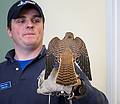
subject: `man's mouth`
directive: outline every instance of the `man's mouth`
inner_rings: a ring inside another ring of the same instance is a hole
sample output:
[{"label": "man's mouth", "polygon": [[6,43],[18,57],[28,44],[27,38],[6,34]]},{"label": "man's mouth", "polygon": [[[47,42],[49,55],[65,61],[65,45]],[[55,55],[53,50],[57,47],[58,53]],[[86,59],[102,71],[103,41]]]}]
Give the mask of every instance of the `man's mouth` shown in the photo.
[{"label": "man's mouth", "polygon": [[36,35],[33,33],[26,33],[23,35]]}]

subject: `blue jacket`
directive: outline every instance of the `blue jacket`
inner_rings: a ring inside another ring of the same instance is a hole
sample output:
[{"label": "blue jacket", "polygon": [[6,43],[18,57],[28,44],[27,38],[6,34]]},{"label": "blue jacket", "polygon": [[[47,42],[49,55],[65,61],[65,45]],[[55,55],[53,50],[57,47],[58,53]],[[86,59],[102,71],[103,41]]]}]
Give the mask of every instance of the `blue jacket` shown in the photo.
[{"label": "blue jacket", "polygon": [[[14,59],[15,51],[13,50],[11,50],[7,53],[6,58],[7,60],[1,63],[0,66],[0,104],[49,104],[49,96],[45,95],[37,94],[37,90],[38,86],[37,85],[38,79],[37,79],[42,70],[45,68],[45,62],[46,50],[44,46],[43,47],[43,48],[39,55],[30,63],[25,67],[25,70],[19,70],[19,68],[18,64]],[[80,76],[81,74],[81,79],[83,79],[85,83],[86,91],[86,93],[78,99],[74,101],[73,100],[73,104],[108,104],[108,101],[106,97],[103,93],[92,86],[86,77],[84,73],[82,73],[79,69]],[[67,104],[67,102],[64,97],[52,96],[50,96],[50,104]]]}]

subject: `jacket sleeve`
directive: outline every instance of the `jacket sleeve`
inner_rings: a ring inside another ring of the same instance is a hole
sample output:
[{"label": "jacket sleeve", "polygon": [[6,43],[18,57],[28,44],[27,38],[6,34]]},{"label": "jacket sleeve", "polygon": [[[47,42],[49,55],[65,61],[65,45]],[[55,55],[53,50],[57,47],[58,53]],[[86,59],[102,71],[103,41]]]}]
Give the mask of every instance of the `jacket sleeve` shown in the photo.
[{"label": "jacket sleeve", "polygon": [[85,92],[84,95],[80,95],[78,99],[73,99],[73,104],[109,104],[108,100],[104,93],[100,91],[91,85],[87,77],[86,76],[81,70],[77,69],[76,71],[77,71],[78,74],[79,72],[80,78],[84,83],[83,87],[85,88]]}]

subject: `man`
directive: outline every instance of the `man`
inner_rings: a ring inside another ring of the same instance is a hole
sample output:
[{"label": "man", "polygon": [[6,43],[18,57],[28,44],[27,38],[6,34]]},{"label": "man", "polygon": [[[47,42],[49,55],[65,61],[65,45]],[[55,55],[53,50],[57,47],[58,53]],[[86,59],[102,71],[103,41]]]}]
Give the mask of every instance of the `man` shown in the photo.
[{"label": "man", "polygon": [[[39,75],[45,67],[45,64],[46,50],[44,45],[42,45],[44,33],[44,24],[45,20],[44,15],[39,5],[33,1],[27,0],[21,0],[23,1],[18,1],[14,4],[13,4],[8,13],[7,21],[8,33],[9,37],[13,40],[14,49],[10,50],[7,54],[6,57],[6,61],[0,64],[0,104],[66,104],[69,102],[66,97],[53,95],[54,96],[50,96],[39,94],[37,92],[37,84]],[[79,89],[75,89],[74,93],[79,97],[75,99],[73,99],[73,104],[108,104],[108,101],[104,94],[93,87],[91,85],[85,75],[81,72],[79,72],[81,75],[82,79],[84,83],[83,86],[86,92],[82,95],[79,94]]]}]

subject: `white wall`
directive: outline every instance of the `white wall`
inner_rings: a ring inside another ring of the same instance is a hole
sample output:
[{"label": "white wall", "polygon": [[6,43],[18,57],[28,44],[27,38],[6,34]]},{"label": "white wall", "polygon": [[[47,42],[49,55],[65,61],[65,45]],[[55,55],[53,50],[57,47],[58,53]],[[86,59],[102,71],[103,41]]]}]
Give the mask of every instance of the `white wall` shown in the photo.
[{"label": "white wall", "polygon": [[93,78],[92,84],[100,90],[106,93],[106,13],[105,0],[36,0],[42,7],[44,11],[46,19],[45,28],[45,33],[44,42],[47,46],[49,40],[56,36],[60,37],[58,38],[63,38],[65,32],[69,31],[73,32],[76,36],[78,36],[82,38],[86,44],[88,51],[90,59],[91,65],[92,74]]}]

